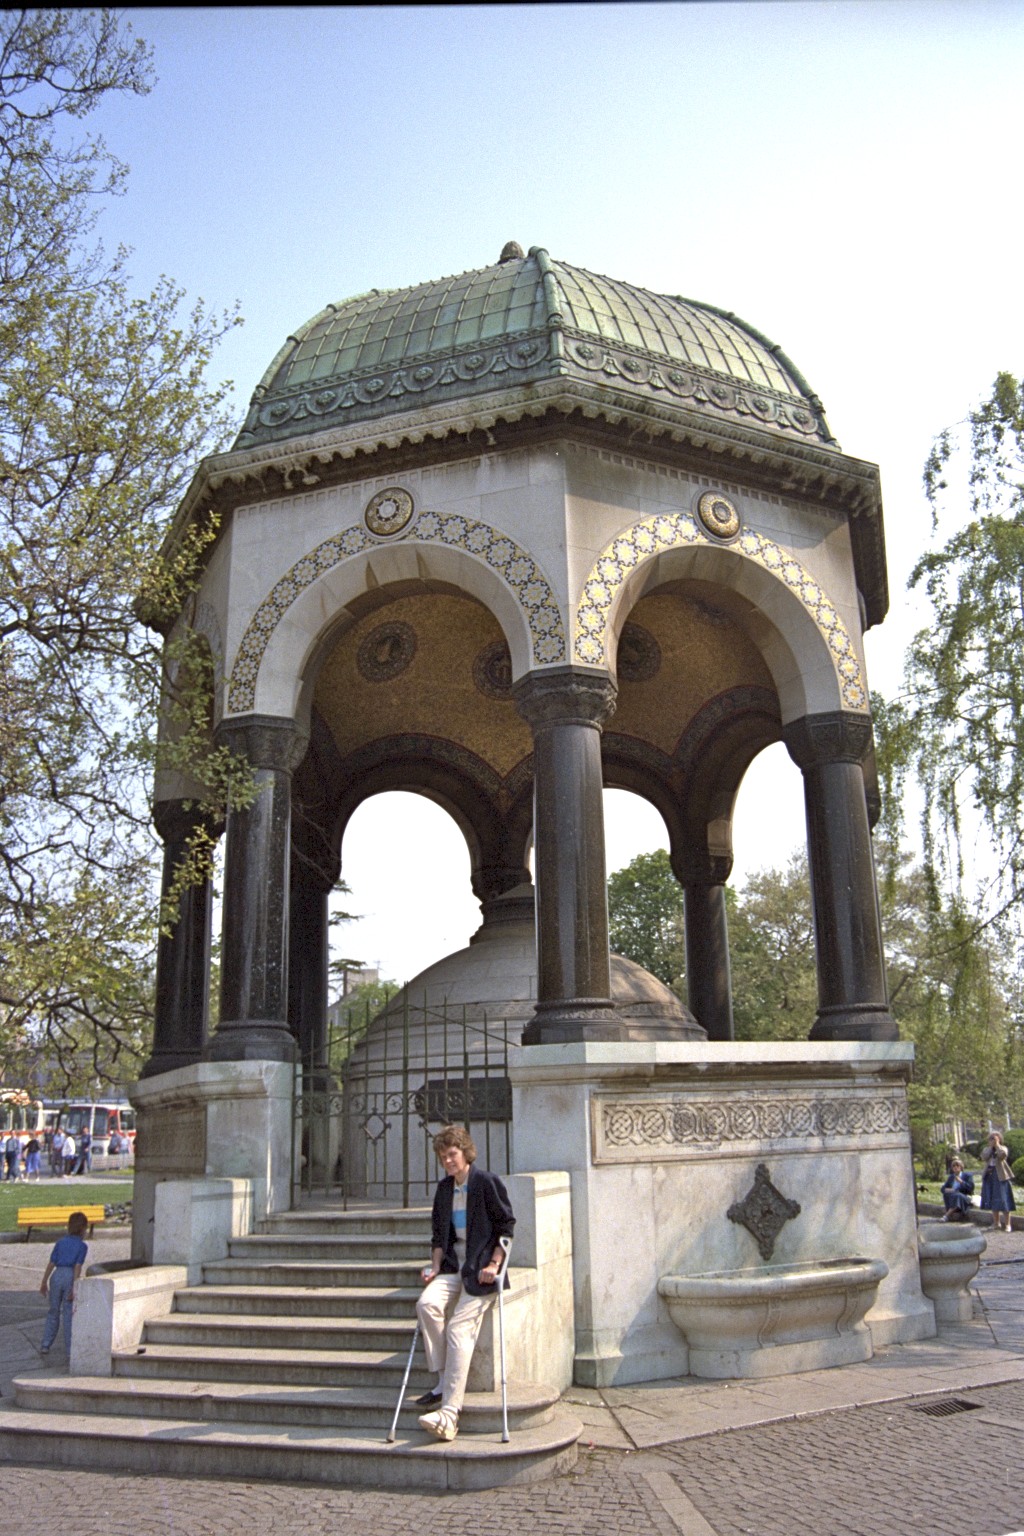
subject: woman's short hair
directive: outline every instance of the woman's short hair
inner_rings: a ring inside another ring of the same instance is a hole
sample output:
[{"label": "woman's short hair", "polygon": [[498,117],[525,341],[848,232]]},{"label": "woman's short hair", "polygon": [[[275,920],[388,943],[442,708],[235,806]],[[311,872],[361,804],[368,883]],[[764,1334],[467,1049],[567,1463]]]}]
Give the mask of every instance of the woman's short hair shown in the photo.
[{"label": "woman's short hair", "polygon": [[950,1167],[958,1167],[963,1168],[963,1162],[957,1156],[950,1159]]},{"label": "woman's short hair", "polygon": [[70,1235],[81,1237],[86,1231],[89,1225],[89,1221],[87,1215],[83,1212],[74,1212],[69,1216],[67,1229]]},{"label": "woman's short hair", "polygon": [[436,1134],[433,1140],[433,1147],[436,1154],[440,1156],[446,1148],[455,1147],[461,1150],[466,1159],[467,1163],[473,1163],[476,1159],[477,1153],[475,1145],[468,1132],[464,1126],[451,1124],[444,1127]]}]

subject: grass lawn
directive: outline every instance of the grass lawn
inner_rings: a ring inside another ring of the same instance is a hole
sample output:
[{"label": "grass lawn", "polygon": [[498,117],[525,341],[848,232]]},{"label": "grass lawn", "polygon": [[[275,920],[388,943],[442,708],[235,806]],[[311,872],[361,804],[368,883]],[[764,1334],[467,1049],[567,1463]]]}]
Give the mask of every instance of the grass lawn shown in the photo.
[{"label": "grass lawn", "polygon": [[121,1204],[132,1200],[133,1180],[113,1173],[109,1178],[77,1177],[43,1183],[30,1183],[23,1180],[12,1183],[5,1181],[0,1185],[0,1232],[16,1231],[17,1209],[29,1206],[68,1206],[75,1209],[87,1204]]}]

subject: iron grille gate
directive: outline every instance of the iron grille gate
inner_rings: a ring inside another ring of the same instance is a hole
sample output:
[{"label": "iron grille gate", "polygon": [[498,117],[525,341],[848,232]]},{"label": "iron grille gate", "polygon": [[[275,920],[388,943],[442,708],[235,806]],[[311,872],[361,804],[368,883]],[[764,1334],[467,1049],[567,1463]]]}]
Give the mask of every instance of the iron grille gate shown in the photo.
[{"label": "iron grille gate", "polygon": [[[508,1069],[510,1022],[490,1020],[464,1009],[412,1007],[404,997],[373,1019],[350,1015],[329,1035],[325,1062],[308,1061],[297,1067],[294,1101],[293,1182],[297,1195],[329,1197],[347,1208],[350,1202],[418,1204],[432,1195],[440,1172],[432,1148],[432,1138],[445,1123],[464,1123],[475,1141],[481,1164],[500,1174],[509,1172],[511,1160],[512,1100]],[[512,1024],[512,1043],[517,1043],[522,1024]]]}]

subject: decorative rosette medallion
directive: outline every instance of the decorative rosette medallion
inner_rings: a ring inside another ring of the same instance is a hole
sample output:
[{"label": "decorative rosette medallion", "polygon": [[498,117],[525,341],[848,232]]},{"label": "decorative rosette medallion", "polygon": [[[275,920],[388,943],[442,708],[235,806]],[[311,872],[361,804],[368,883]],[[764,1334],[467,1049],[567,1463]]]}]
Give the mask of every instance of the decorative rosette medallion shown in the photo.
[{"label": "decorative rosette medallion", "polygon": [[364,519],[367,530],[379,537],[391,537],[403,531],[411,521],[414,508],[412,496],[406,490],[396,487],[387,487],[374,495],[365,508]]},{"label": "decorative rosette medallion", "polygon": [[714,537],[725,540],[734,538],[740,531],[741,525],[740,518],[736,508],[729,499],[717,492],[707,492],[700,496],[697,506],[697,513],[703,528]]}]

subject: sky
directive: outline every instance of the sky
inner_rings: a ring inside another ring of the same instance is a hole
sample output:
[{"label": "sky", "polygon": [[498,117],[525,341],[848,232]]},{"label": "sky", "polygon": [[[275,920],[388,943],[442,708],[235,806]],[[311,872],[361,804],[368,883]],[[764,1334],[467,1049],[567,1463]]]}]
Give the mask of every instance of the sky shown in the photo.
[{"label": "sky", "polygon": [[[215,375],[234,380],[238,417],[284,339],[328,303],[374,288],[401,287],[494,262],[508,239],[610,277],[730,309],[781,345],[818,393],[844,451],[881,465],[891,593],[890,617],[866,637],[870,686],[890,695],[898,691],[904,647],[927,615],[905,591],[908,573],[933,536],[920,473],[935,433],[962,420],[1001,369],[1024,370],[1024,310],[1019,302],[1021,233],[1019,96],[1024,70],[1024,8],[1015,0],[741,0],[717,4],[127,9],[127,21],[153,48],[157,84],[147,97],[106,102],[89,123],[132,168],[127,193],[103,215],[104,240],[133,247],[130,269],[140,291],[165,273],[216,310],[238,305],[246,323],[221,346]],[[401,981],[464,942],[479,923],[464,843],[444,812],[416,796],[375,797],[352,818],[342,850],[348,909],[363,916],[344,930],[344,949]],[[777,745],[749,770],[734,820],[735,881],[785,861],[804,839],[801,775]],[[666,842],[658,814],[631,795],[606,794],[609,870]]]}]

